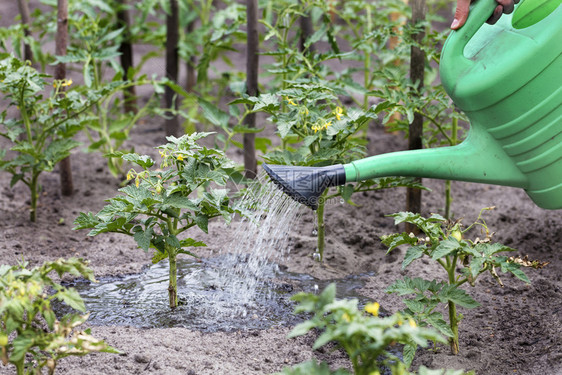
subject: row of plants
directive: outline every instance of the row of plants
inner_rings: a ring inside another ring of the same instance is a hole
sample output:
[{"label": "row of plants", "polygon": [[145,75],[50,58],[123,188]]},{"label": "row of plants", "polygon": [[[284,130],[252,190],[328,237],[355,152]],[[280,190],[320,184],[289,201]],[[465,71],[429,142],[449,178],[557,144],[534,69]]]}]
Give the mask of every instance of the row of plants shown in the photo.
[{"label": "row of plants", "polygon": [[[336,300],[334,284],[318,295],[301,293],[292,298],[299,303],[294,312],[312,314],[311,318],[295,327],[289,337],[301,336],[312,330],[321,332],[312,348],[316,349],[333,342],[348,354],[354,374],[373,374],[389,367],[393,374],[408,374],[418,346],[426,347],[429,342],[449,342],[453,354],[459,354],[459,323],[463,317],[456,307],[475,308],[480,305],[460,286],[468,284],[474,287],[477,277],[487,272],[503,286],[498,272],[509,273],[526,283],[530,282],[520,267],[542,268],[546,263],[499,254],[515,250],[492,241],[492,234],[482,216],[483,209],[476,221],[465,229],[460,221],[453,222],[435,214],[425,218],[418,214],[402,212],[394,215],[396,225],[408,221],[421,229],[421,237],[405,232],[384,236],[382,240],[390,252],[400,245],[408,245],[403,262],[404,269],[417,259],[428,257],[444,269],[446,276],[443,281],[405,278],[388,287],[387,292],[411,297],[404,300],[405,309],[390,316],[379,317],[380,305],[376,302],[368,303],[361,312],[357,300]],[[168,144],[159,147],[162,163],[158,170],[151,171],[154,161],[146,156],[127,154],[121,157],[138,165],[143,170],[127,172],[130,183],[97,214],[83,213],[75,220],[76,229],[89,229],[92,236],[107,232],[119,233],[134,237],[139,247],[145,251],[153,250],[153,263],[168,259],[170,272],[168,290],[171,309],[178,305],[176,259],[179,254],[195,255],[189,249],[206,244],[196,239],[181,234],[195,225],[206,233],[209,221],[220,216],[229,223],[235,210],[226,191],[212,186],[225,184],[232,174],[232,162],[220,151],[198,145],[197,141],[209,134],[195,134],[178,138],[170,137]],[[13,363],[21,374],[26,369],[39,369],[45,366],[53,372],[59,359],[69,355],[83,355],[93,351],[117,352],[102,341],[92,338],[89,331],[76,332],[72,329],[86,321],[87,316],[71,315],[58,320],[51,308],[51,301],[60,300],[82,312],[86,309],[77,291],[55,284],[48,274],[55,270],[60,277],[66,272],[94,281],[92,273],[81,260],[72,259],[47,263],[29,272],[24,265],[0,267],[0,341],[3,363]],[[345,369],[331,371],[325,363],[309,362],[284,370],[283,374],[349,374]],[[484,238],[469,239],[467,233],[479,229]],[[421,367],[418,374],[443,374],[442,370],[432,371]],[[441,311],[443,304],[448,310],[448,324]],[[31,353],[33,361],[24,362],[25,353]],[[397,342],[403,346],[402,356],[394,346]],[[40,325],[40,321],[48,326],[47,334]],[[46,294],[46,287],[52,288],[54,293]],[[457,370],[445,374],[464,374]]]},{"label": "row of plants", "polygon": [[[306,1],[261,2],[259,6],[263,31],[260,35],[261,55],[270,55],[274,63],[265,66],[268,77],[256,97],[246,94],[244,74],[236,71],[232,58],[245,40],[246,7],[228,0],[216,5],[208,1],[179,2],[180,20],[179,54],[196,73],[197,81],[186,90],[178,82],[168,81],[165,72],[150,78],[140,73],[146,62],[162,53],[166,37],[165,16],[171,12],[171,2],[162,0],[146,0],[129,4],[119,1],[102,0],[94,2],[70,0],[68,18],[70,40],[66,56],[54,56],[41,48],[56,35],[56,1],[41,0],[50,10],[33,10],[29,23],[2,30],[5,40],[11,37],[12,43],[2,43],[1,47],[8,53],[23,57],[24,45],[29,45],[40,76],[48,64],[67,64],[81,76],[70,85],[70,80],[63,81],[65,90],[54,90],[49,97],[98,94],[96,99],[81,103],[85,108],[72,115],[74,133],[80,124],[89,141],[87,151],[97,151],[107,157],[109,172],[124,179],[126,169],[118,155],[134,125],[147,115],[182,116],[187,133],[194,130],[195,126],[220,130],[216,140],[218,147],[244,146],[239,138],[241,133],[257,133],[264,129],[249,129],[243,119],[258,112],[266,112],[275,127],[278,141],[267,137],[255,137],[255,146],[269,162],[296,165],[324,165],[352,160],[365,155],[366,128],[381,117],[391,130],[401,129],[406,133],[415,113],[422,113],[427,121],[425,144],[457,143],[457,120],[463,116],[455,111],[447,111],[451,104],[435,78],[439,46],[446,34],[433,31],[432,23],[440,20],[435,14],[444,4],[430,1],[427,21],[416,25],[406,23],[410,10],[405,4],[388,1],[374,3],[346,2],[340,7],[325,1]],[[408,54],[412,45],[422,49],[428,54],[425,66],[428,85],[423,88],[408,80]],[[121,46],[125,43],[150,45],[153,49],[126,71],[117,62]],[[145,106],[124,113],[119,108],[133,98],[125,96],[121,99],[118,93],[143,85],[155,87]],[[336,193],[349,203],[353,192],[378,188],[378,181],[367,181],[362,184],[346,186]],[[159,97],[168,88],[176,92],[176,101],[182,100],[178,109],[159,107]],[[310,36],[295,32],[297,22],[304,17],[309,18],[314,26]],[[20,117],[35,117],[35,106],[11,102],[22,113]],[[34,96],[21,81],[18,87],[1,87],[8,100],[18,90]],[[230,72],[212,72],[213,62],[221,59],[231,66]],[[331,69],[332,64],[357,61],[363,62],[359,68]],[[398,179],[387,186],[420,186],[416,181]],[[74,134],[61,134],[51,127],[47,136],[54,138],[72,138]],[[422,45],[411,37],[422,29],[427,31]],[[125,10],[131,15],[129,24],[120,23],[119,13]],[[229,91],[234,100],[226,104],[217,93]],[[19,176],[9,159],[4,159],[8,164],[4,169]],[[42,137],[31,129],[29,142]],[[318,222],[323,224],[324,206],[318,212]],[[324,241],[318,240],[319,254],[323,257]],[[387,48],[392,38],[401,40],[391,49]],[[6,65],[5,74],[10,74],[14,62]],[[21,147],[3,132],[15,144],[12,150],[17,153]],[[362,83],[353,79],[356,74],[363,74]],[[51,83],[43,81],[44,89]]]},{"label": "row of plants", "polygon": [[[83,213],[76,219],[76,229],[91,229],[90,235],[111,232],[132,236],[143,251],[153,251],[153,262],[167,259],[170,266],[168,295],[171,309],[178,305],[176,261],[179,254],[195,255],[192,248],[206,245],[195,238],[185,237],[186,230],[195,227],[208,231],[208,221],[219,217],[228,222],[239,212],[231,204],[234,197],[224,187],[230,180],[240,184],[243,168],[228,159],[223,151],[231,146],[241,147],[240,134],[258,133],[264,129],[249,129],[244,119],[261,111],[275,127],[275,138],[255,137],[255,147],[273,164],[320,166],[346,162],[366,156],[367,128],[381,118],[389,129],[406,132],[415,115],[424,115],[426,145],[454,144],[460,139],[458,123],[463,115],[450,109],[450,102],[436,79],[439,45],[447,33],[434,32],[430,23],[440,20],[434,15],[442,4],[431,2],[426,22],[412,25],[405,22],[409,18],[409,8],[401,2],[381,1],[376,3],[349,1],[338,6],[326,1],[262,1],[260,22],[263,27],[260,43],[273,62],[267,67],[267,84],[256,95],[247,95],[243,73],[236,71],[230,57],[244,40],[245,8],[234,1],[223,1],[220,6],[208,0],[178,2],[182,20],[178,53],[198,78],[184,87],[163,74],[153,76],[140,75],[144,62],[162,53],[166,38],[165,16],[173,13],[173,1],[145,0],[123,8],[122,2],[70,0],[69,25],[71,38],[66,56],[52,56],[41,48],[55,34],[56,1],[42,1],[51,11],[33,11],[30,23],[2,30],[5,39],[11,38],[12,44],[0,43],[5,52],[0,56],[0,90],[9,106],[2,113],[1,135],[12,144],[9,151],[1,154],[0,167],[13,175],[11,184],[24,183],[31,192],[31,221],[36,219],[41,173],[50,172],[80,144],[74,138],[81,131],[89,142],[88,151],[100,152],[108,161],[108,170],[127,185],[98,213]],[[408,222],[419,228],[424,238],[406,232],[383,238],[390,251],[400,245],[409,245],[403,267],[424,256],[434,259],[446,272],[446,281],[405,279],[389,287],[389,292],[415,296],[405,301],[407,309],[390,317],[378,317],[376,304],[368,305],[366,314],[357,307],[357,301],[334,301],[334,286],[320,295],[299,295],[297,311],[313,312],[315,317],[295,328],[294,337],[316,328],[325,332],[317,340],[315,348],[336,341],[348,354],[355,374],[377,373],[384,364],[397,374],[407,373],[417,347],[427,345],[427,340],[443,342],[448,337],[453,353],[459,353],[457,306],[472,308],[478,305],[461,287],[486,271],[498,278],[498,269],[529,282],[520,269],[521,265],[541,266],[497,253],[512,250],[491,242],[485,222],[479,217],[475,225],[486,228],[485,240],[466,240],[460,223],[438,215],[424,218],[417,214],[396,214],[397,223]],[[71,289],[62,289],[45,276],[53,269],[62,274],[65,270],[91,279],[91,275],[74,260],[72,266],[46,265],[43,271],[25,271],[24,268],[3,268],[1,290],[7,296],[0,303],[2,361],[13,363],[20,373],[45,366],[54,372],[57,360],[68,354],[86,354],[89,350],[113,350],[85,333],[70,336],[77,323],[82,323],[86,317],[55,319],[46,301],[60,299],[83,311],[79,298]],[[124,149],[129,134],[140,119],[155,114],[163,117],[181,116],[188,136],[168,137],[168,144],[158,147],[162,160],[159,165],[149,157]],[[422,188],[418,182],[401,178],[377,179],[326,191],[317,211],[318,245],[317,252],[320,261],[324,257],[325,201],[337,197],[353,205],[352,193],[401,186]],[[126,38],[129,42],[149,44],[155,49],[126,71],[117,63],[119,48]],[[406,67],[410,48],[414,46],[426,52],[424,88],[409,79]],[[133,99],[121,92],[143,85],[154,87],[145,105],[134,108],[121,106]],[[67,63],[81,79],[54,80],[43,72],[48,64]],[[307,363],[289,373],[330,373],[325,364]],[[180,105],[163,109],[158,103],[167,88],[174,92]],[[312,20],[312,34],[304,35],[293,30],[303,16]],[[195,128],[218,131],[213,136],[215,148],[200,145],[197,141],[211,134],[193,132]],[[37,317],[55,334],[44,341],[35,329],[38,323],[28,320]],[[27,44],[32,50],[35,67],[21,59],[23,52],[17,46]],[[221,59],[233,67],[232,72],[212,72],[214,61]],[[119,10],[130,10],[133,20],[128,26],[118,23]],[[403,358],[387,351],[392,341],[404,344]],[[340,62],[357,61],[360,68],[337,70],[330,67]],[[7,301],[23,289],[22,306],[14,308]],[[15,291],[17,277],[38,293],[26,294],[25,289],[20,288]],[[45,296],[43,284],[62,292],[53,296]],[[438,307],[446,304],[449,318],[448,325]],[[218,94],[228,89],[231,98],[225,103]],[[423,29],[426,36],[422,43],[413,37]],[[392,37],[400,40],[391,50],[388,46]],[[32,353],[34,362],[25,362],[25,353]],[[30,275],[39,274],[36,289]],[[10,314],[28,317],[17,321]],[[420,374],[432,372],[420,368]]]}]

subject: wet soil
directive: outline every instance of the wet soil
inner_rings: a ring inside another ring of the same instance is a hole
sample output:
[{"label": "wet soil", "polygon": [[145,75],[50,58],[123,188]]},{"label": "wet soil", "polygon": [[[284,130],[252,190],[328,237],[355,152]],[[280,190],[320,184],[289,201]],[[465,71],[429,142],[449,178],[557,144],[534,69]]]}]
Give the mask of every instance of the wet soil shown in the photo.
[{"label": "wet soil", "polygon": [[[432,368],[471,368],[481,375],[514,374],[562,375],[562,211],[549,211],[536,207],[521,189],[460,182],[454,182],[452,212],[469,223],[476,219],[481,208],[496,205],[485,217],[497,240],[516,249],[519,254],[551,263],[541,270],[528,270],[530,286],[512,277],[503,277],[505,287],[500,287],[492,277],[484,276],[466,290],[483,306],[470,310],[459,308],[464,317],[460,326],[460,354],[454,357],[445,346],[418,351],[414,368],[422,364]],[[348,366],[344,355],[331,346],[317,351],[310,350],[315,338],[313,334],[295,339],[287,339],[291,327],[279,327],[262,330],[205,333],[185,328],[137,328],[130,326],[92,326],[92,333],[122,351],[123,355],[97,354],[61,360],[58,369],[60,374],[267,374],[312,358],[328,361],[333,367]],[[41,176],[42,190],[37,223],[28,222],[29,192],[24,185],[9,186],[11,176],[0,172],[0,261],[4,264],[14,264],[24,259],[34,265],[61,257],[79,256],[88,259],[97,277],[137,273],[150,263],[151,255],[139,250],[132,239],[115,234],[88,237],[85,231],[72,231],[72,222],[81,211],[96,212],[103,207],[104,200],[114,195],[120,181],[108,174],[103,157],[78,151],[72,155],[75,190],[72,197],[61,197],[57,172]],[[399,298],[385,293],[386,287],[402,276],[433,278],[443,278],[442,272],[425,260],[416,261],[405,271],[401,268],[403,248],[388,255],[378,237],[397,231],[389,214],[404,210],[405,192],[402,188],[353,196],[356,207],[333,202],[327,208],[327,246],[324,264],[316,263],[311,256],[316,248],[312,212],[305,212],[291,235],[292,254],[281,262],[289,272],[307,273],[321,279],[341,278],[354,274],[372,273],[361,292],[390,312],[404,308]],[[133,131],[130,142],[138,152],[154,154],[153,147],[162,144],[161,121],[146,121]],[[208,235],[192,233],[208,244],[208,248],[198,251],[198,255],[205,256],[230,248],[235,230],[211,222]],[[369,134],[371,155],[404,149],[407,143],[397,135],[385,133],[379,125],[373,124]],[[424,184],[433,190],[423,193],[423,214],[442,213],[444,205],[444,182],[425,179]],[[18,8],[11,1],[3,0],[0,4],[5,11],[1,23],[9,23]],[[13,367],[0,365],[0,374],[16,373]],[[231,150],[230,156],[241,162],[241,152]]]}]

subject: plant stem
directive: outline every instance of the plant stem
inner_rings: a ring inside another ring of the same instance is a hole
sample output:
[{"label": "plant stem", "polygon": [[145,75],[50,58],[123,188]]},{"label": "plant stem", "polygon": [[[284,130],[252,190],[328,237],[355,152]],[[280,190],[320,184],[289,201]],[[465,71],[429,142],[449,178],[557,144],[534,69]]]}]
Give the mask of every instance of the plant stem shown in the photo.
[{"label": "plant stem", "polygon": [[14,363],[14,364],[16,367],[17,375],[24,375],[24,358],[21,359],[23,360]]},{"label": "plant stem", "polygon": [[[445,184],[445,218],[450,220],[451,216],[450,211],[452,201],[451,190],[451,181],[447,180]],[[453,118],[452,123],[451,135],[450,142],[451,146],[455,146],[457,144],[458,122],[458,118]]]},{"label": "plant stem", "polygon": [[446,180],[445,183],[445,217],[447,219],[451,219],[450,210],[452,200],[451,193],[451,180]]},{"label": "plant stem", "polygon": [[456,308],[455,304],[451,301],[449,301],[448,304],[450,324],[451,329],[453,333],[453,337],[450,338],[450,343],[451,353],[456,356],[459,352],[459,345],[458,328],[458,324],[456,312]]},{"label": "plant stem", "polygon": [[29,186],[31,191],[31,198],[30,221],[32,222],[36,222],[37,217],[37,213],[38,191],[38,181],[39,173],[36,172],[38,171],[34,171],[33,173],[32,171],[32,176],[31,181]]},{"label": "plant stem", "polygon": [[[455,303],[449,300],[448,304],[450,327],[453,333],[453,337],[449,339],[451,351],[452,355],[457,355],[459,352],[458,322]],[[455,283],[455,269],[457,261],[457,257],[455,256],[452,262],[447,270],[448,273],[449,283],[451,285]]]},{"label": "plant stem", "polygon": [[170,246],[165,246],[168,253],[169,265],[169,285],[168,289],[169,295],[169,303],[171,310],[178,306],[177,293],[177,278],[176,249]]},{"label": "plant stem", "polygon": [[325,231],[324,216],[325,200],[328,190],[327,188],[320,196],[319,199],[318,206],[316,214],[317,214],[318,229],[317,242],[317,251],[320,255],[320,262],[324,261],[323,260],[323,256],[325,247]]}]

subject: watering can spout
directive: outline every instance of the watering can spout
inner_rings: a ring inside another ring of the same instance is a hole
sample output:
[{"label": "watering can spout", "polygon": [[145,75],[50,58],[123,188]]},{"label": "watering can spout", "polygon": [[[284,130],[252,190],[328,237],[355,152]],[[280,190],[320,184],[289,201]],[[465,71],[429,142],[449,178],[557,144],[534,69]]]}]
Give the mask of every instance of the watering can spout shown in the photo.
[{"label": "watering can spout", "polygon": [[299,167],[279,165],[273,165],[263,164],[263,168],[268,174],[274,183],[278,185],[282,190],[292,198],[297,201],[308,206],[314,210],[316,210],[322,194],[326,188],[345,184],[346,180],[346,172],[342,164],[325,167]]},{"label": "watering can spout", "polygon": [[373,156],[348,163],[324,167],[300,167],[262,164],[265,170],[273,181],[288,195],[299,202],[316,209],[322,194],[326,188],[375,178],[394,176],[423,177],[450,180],[458,180],[527,188],[528,180],[501,148],[487,138],[491,136],[477,128],[471,130],[468,138],[459,146],[396,152]]},{"label": "watering can spout", "polygon": [[451,147],[396,152],[374,156],[349,163],[344,166],[346,173],[346,182],[355,182],[373,178],[393,176],[422,177],[449,180],[456,180],[509,186],[523,188],[527,188],[528,180],[502,148],[493,141],[488,133],[473,127],[467,139],[459,145]]}]

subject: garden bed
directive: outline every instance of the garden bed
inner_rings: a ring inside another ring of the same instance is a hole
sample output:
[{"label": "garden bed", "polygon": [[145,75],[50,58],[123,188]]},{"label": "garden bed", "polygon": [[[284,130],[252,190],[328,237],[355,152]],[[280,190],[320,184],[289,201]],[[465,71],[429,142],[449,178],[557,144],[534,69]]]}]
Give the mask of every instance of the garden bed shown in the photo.
[{"label": "garden bed", "polygon": [[[495,210],[486,212],[484,217],[496,241],[517,249],[516,254],[550,263],[540,270],[525,270],[531,281],[530,286],[512,276],[503,276],[505,285],[501,288],[491,276],[486,275],[477,280],[475,287],[463,286],[482,306],[471,310],[459,308],[464,317],[460,324],[460,355],[452,356],[446,346],[418,350],[413,367],[448,368],[475,370],[478,375],[517,374],[562,375],[562,211],[549,211],[536,207],[521,189],[460,182],[452,182],[453,201],[451,211],[456,219],[463,218],[466,224],[473,222],[483,207],[496,206]],[[311,349],[316,337],[313,333],[294,339],[286,338],[292,327],[282,326],[260,330],[241,330],[230,332],[202,332],[179,327],[149,328],[92,325],[92,334],[124,353],[120,355],[99,353],[60,360],[57,369],[60,374],[220,374],[267,374],[313,358],[328,362],[332,368],[349,367],[345,354],[330,346],[315,351]],[[76,256],[87,259],[98,278],[139,273],[151,263],[152,254],[140,251],[132,238],[112,233],[96,237],[87,237],[87,231],[72,231],[73,222],[80,212],[97,212],[103,207],[105,199],[114,196],[120,182],[107,171],[107,160],[97,153],[86,154],[77,149],[72,156],[75,190],[71,197],[60,196],[58,172],[42,174],[40,182],[42,186],[37,223],[29,222],[29,192],[22,186],[10,187],[11,174],[0,172],[0,258],[3,264],[15,264],[23,259],[35,267],[45,261]],[[379,302],[384,310],[391,313],[405,308],[399,297],[385,293],[385,289],[396,280],[405,276],[432,279],[443,274],[434,265],[421,260],[402,271],[403,248],[386,255],[387,248],[380,242],[380,236],[401,231],[387,215],[405,210],[405,189],[398,188],[352,195],[354,206],[331,201],[326,208],[326,245],[324,262],[320,264],[311,257],[316,247],[312,212],[304,207],[301,222],[295,224],[289,242],[292,252],[279,263],[287,271],[311,275],[322,280],[340,279],[352,275],[361,275],[366,284],[359,292],[368,299]],[[227,252],[236,241],[234,228],[240,223],[234,222],[230,228],[220,223],[209,223],[209,234],[194,233],[194,237],[207,243],[208,247],[196,249],[199,256],[208,257]],[[164,143],[161,120],[148,120],[134,128],[127,143],[141,154],[157,155],[154,147]],[[368,134],[370,155],[406,149],[406,143],[400,135],[386,133],[380,124],[372,124]],[[445,182],[425,179],[423,183],[433,191],[423,193],[422,214],[443,213]],[[9,25],[18,10],[11,1],[1,0],[0,7],[7,10],[2,19],[2,26]],[[227,154],[237,162],[242,162],[242,152],[231,146]],[[144,69],[161,71],[163,60],[154,59]],[[13,374],[14,367],[0,366],[0,374]],[[1,138],[0,148],[8,144]],[[469,235],[480,236],[474,231]]]},{"label": "garden bed", "polygon": [[[467,223],[475,219],[481,207],[498,206],[484,217],[498,241],[517,249],[519,254],[550,262],[544,269],[526,271],[533,284],[529,285],[509,276],[503,289],[488,275],[478,280],[475,288],[467,287],[470,294],[484,306],[472,310],[460,309],[464,317],[460,327],[461,354],[451,356],[447,347],[440,346],[434,351],[419,349],[414,365],[423,364],[432,368],[455,368],[474,369],[480,374],[557,374],[562,372],[562,292],[561,271],[562,215],[560,211],[549,211],[538,208],[518,189],[469,183],[455,182],[453,210],[457,218],[464,217]],[[67,358],[60,362],[59,373],[78,374],[123,374],[128,373],[187,374],[266,374],[315,357],[337,366],[345,364],[345,357],[337,351],[312,352],[313,335],[287,340],[290,327],[248,331],[203,333],[182,328],[143,329],[119,326],[93,326],[93,334],[123,351],[123,355],[95,354],[80,358]],[[61,197],[58,191],[58,174],[45,174],[42,179],[43,189],[37,224],[28,221],[25,189],[9,189],[9,174],[0,174],[0,257],[3,263],[14,264],[23,258],[33,265],[61,257],[79,256],[88,259],[97,277],[137,273],[150,263],[151,256],[142,252],[130,238],[113,234],[90,238],[85,231],[72,231],[72,222],[80,211],[97,211],[102,208],[103,200],[113,195],[118,183],[104,168],[105,159],[94,155],[75,153],[72,160],[75,173],[75,194],[71,197]],[[392,219],[384,216],[404,209],[404,192],[401,188],[354,196],[357,207],[339,204],[327,210],[327,245],[324,265],[317,263],[311,257],[315,247],[315,238],[312,234],[312,212],[306,211],[291,237],[292,253],[283,263],[290,271],[309,274],[320,279],[332,279],[371,272],[361,293],[380,303],[385,310],[392,312],[404,308],[398,297],[384,293],[387,286],[403,275],[432,278],[433,266],[422,261],[415,263],[404,272],[401,268],[402,257],[396,252],[388,255],[378,236],[396,232]],[[228,251],[234,231],[221,225],[210,225],[210,233],[202,238],[210,247],[197,253],[203,257],[219,250]],[[135,131],[131,139],[139,152],[148,151],[162,139],[155,124],[144,124]],[[432,192],[424,192],[423,214],[441,212],[443,205],[443,181],[424,180]],[[396,135],[386,134],[375,126],[370,135],[373,148],[378,153],[399,149],[404,142]],[[0,373],[11,373],[13,368],[0,367]]]}]

